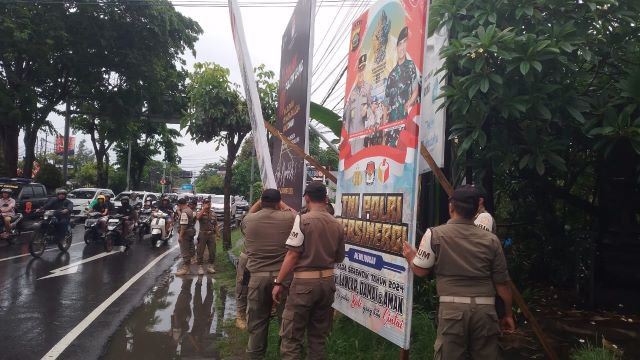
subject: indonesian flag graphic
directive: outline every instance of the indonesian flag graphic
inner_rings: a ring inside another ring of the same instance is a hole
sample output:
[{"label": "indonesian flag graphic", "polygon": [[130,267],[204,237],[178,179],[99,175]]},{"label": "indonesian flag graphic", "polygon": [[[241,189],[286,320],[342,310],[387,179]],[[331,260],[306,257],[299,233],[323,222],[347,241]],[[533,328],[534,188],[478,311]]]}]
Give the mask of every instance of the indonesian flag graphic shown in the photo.
[{"label": "indonesian flag graphic", "polygon": [[386,159],[387,158],[385,158],[380,165],[378,169],[378,177],[381,182],[384,183],[388,181],[390,172],[389,165]]}]

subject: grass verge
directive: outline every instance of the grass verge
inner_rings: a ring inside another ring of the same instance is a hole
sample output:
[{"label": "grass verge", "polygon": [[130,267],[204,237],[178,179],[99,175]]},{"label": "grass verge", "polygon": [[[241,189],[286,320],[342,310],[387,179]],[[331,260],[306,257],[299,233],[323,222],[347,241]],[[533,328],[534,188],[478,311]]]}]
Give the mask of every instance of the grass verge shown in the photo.
[{"label": "grass verge", "polygon": [[613,352],[603,347],[597,347],[590,343],[588,343],[574,350],[571,354],[570,359],[573,360],[616,360],[620,358]]}]

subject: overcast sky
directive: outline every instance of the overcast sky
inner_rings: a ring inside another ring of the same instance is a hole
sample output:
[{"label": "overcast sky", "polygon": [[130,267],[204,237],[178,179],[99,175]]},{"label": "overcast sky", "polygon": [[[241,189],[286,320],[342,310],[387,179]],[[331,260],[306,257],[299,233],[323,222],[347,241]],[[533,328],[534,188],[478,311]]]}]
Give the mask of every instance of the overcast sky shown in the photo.
[{"label": "overcast sky", "polygon": [[[312,100],[320,102],[327,92],[331,84],[342,69],[348,48],[347,40],[351,22],[366,9],[368,1],[356,0],[346,0],[347,6],[341,7],[323,4],[316,12],[313,64],[317,71],[312,80]],[[178,11],[198,22],[203,29],[203,33],[196,44],[196,57],[186,53],[187,69],[191,70],[195,62],[215,62],[231,69],[231,81],[241,84],[241,78],[231,32],[228,8],[196,7],[176,7]],[[241,9],[251,60],[254,66],[264,64],[279,77],[281,38],[293,11],[293,7],[242,7]],[[179,151],[184,169],[198,171],[204,164],[217,161],[226,157],[226,150],[222,148],[216,151],[214,144],[196,144],[185,135],[180,140],[183,145]],[[345,89],[339,87],[327,103],[330,108],[339,103]],[[60,116],[52,115],[51,119],[57,131],[63,134],[64,122]],[[76,134],[77,138],[76,145],[85,137],[91,148],[89,137],[82,134]],[[24,154],[22,139],[20,139],[20,156]],[[51,136],[49,136],[49,152],[53,149]],[[44,138],[44,132],[39,135]],[[318,0],[319,6],[323,2]]]}]

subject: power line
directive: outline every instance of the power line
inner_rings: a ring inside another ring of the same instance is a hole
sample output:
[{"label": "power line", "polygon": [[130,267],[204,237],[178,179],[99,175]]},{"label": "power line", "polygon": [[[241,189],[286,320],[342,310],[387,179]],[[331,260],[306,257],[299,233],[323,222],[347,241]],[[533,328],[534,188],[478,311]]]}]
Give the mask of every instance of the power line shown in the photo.
[{"label": "power line", "polygon": [[[195,0],[174,0],[170,2],[158,2],[150,0],[128,0],[123,3],[130,6],[167,7],[182,7],[205,8],[228,8],[228,1],[219,1],[205,0],[201,1]],[[297,1],[242,1],[238,3],[240,7],[251,8],[265,8],[269,7],[276,8],[292,8],[296,6]],[[15,4],[44,5],[55,4],[68,5],[69,1],[57,0],[11,0],[2,2],[5,4]],[[321,7],[353,7],[357,5],[350,1],[333,0],[325,0]],[[103,1],[95,0],[82,3],[78,5],[105,5]]]}]

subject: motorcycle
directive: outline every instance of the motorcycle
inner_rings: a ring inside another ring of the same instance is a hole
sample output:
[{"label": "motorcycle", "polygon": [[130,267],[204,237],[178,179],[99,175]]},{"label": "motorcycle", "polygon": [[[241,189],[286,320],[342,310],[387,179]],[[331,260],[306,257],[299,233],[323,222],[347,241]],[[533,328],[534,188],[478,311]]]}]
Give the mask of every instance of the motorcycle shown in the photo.
[{"label": "motorcycle", "polygon": [[155,247],[158,241],[162,240],[165,246],[173,235],[174,229],[173,225],[167,233],[166,228],[166,219],[168,215],[161,211],[158,210],[152,213],[151,224],[150,222],[151,235],[150,239],[152,247]]},{"label": "motorcycle", "polygon": [[43,218],[38,225],[29,244],[29,250],[32,256],[38,258],[43,254],[46,249],[48,244],[55,241],[60,251],[67,252],[72,242],[71,223],[67,227],[64,236],[60,239],[57,238],[56,233],[56,225],[59,221],[55,214],[59,211],[53,210],[45,210],[43,216]]},{"label": "motorcycle", "polygon": [[101,214],[97,212],[92,212],[87,214],[87,218],[84,225],[85,229],[84,236],[84,240],[86,244],[97,241],[103,237],[101,228],[100,223]]},{"label": "motorcycle", "polygon": [[130,223],[129,228],[128,235],[125,239],[124,234],[125,220],[125,216],[119,214],[117,215],[110,215],[107,221],[107,232],[105,235],[105,250],[108,252],[112,251],[114,245],[125,245],[125,250],[128,249],[131,243],[131,237],[135,237],[136,235],[134,227]]},{"label": "motorcycle", "polygon": [[137,228],[138,234],[138,238],[141,239],[146,235],[151,233],[151,229],[152,212],[149,208],[149,210],[142,209],[139,214]]},{"label": "motorcycle", "polygon": [[4,226],[4,222],[0,220],[0,232],[2,239],[6,240],[9,244],[13,244],[14,240],[18,238],[21,234],[21,229],[19,225],[23,218],[22,214],[18,213],[10,223],[10,229],[7,231],[5,231]]}]

